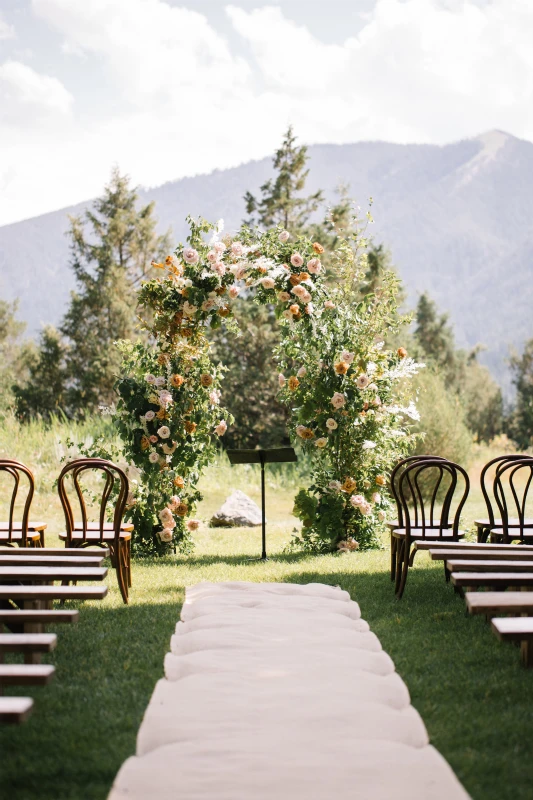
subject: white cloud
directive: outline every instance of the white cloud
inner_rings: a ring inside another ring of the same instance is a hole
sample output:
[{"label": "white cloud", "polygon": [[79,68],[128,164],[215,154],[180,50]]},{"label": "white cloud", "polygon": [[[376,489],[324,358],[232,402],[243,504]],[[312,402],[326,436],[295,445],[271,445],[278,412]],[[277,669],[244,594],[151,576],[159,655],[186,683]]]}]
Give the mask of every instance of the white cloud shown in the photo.
[{"label": "white cloud", "polygon": [[[299,137],[308,142],[341,142],[381,138],[395,141],[446,142],[497,127],[532,140],[533,64],[533,5],[522,0],[496,0],[481,4],[476,0],[377,0],[356,36],[347,29],[345,42],[329,45],[271,5],[248,11],[233,5],[227,7],[228,18],[244,47],[237,54],[234,40],[225,38],[203,14],[159,0],[93,0],[81,4],[68,0],[33,0],[32,9],[41,22],[61,34],[63,53],[81,55],[76,67],[87,71],[84,86],[73,98],[56,78],[40,74],[14,61],[0,67],[0,97],[9,99],[10,126],[1,123],[0,183],[6,187],[0,199],[0,223],[34,214],[93,196],[100,191],[114,161],[136,181],[147,185],[234,164],[272,152],[288,122],[292,122]],[[99,91],[90,72],[96,66],[116,104],[105,104],[106,111],[85,94]]]},{"label": "white cloud", "polygon": [[26,123],[35,122],[37,116],[58,114],[64,116],[70,113],[73,98],[60,81],[53,77],[40,74],[28,66],[17,61],[7,61],[0,65],[0,100],[2,108],[2,120],[11,123]]},{"label": "white cloud", "polygon": [[4,20],[0,13],[0,41],[15,38],[15,30],[13,26],[9,24]]}]

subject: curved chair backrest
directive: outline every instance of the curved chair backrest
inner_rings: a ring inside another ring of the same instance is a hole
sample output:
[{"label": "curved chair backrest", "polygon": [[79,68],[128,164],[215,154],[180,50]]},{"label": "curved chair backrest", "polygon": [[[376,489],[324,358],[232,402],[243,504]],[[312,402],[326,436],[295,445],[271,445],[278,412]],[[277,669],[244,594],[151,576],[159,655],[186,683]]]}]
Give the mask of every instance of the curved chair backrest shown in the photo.
[{"label": "curved chair backrest", "polygon": [[[407,465],[400,478],[398,489],[407,541],[409,542],[412,529],[416,528],[419,535],[435,538],[441,537],[452,528],[452,534],[447,539],[458,539],[460,515],[468,496],[470,484],[466,471],[459,465],[442,458],[427,458],[418,460]],[[428,478],[436,483],[429,502],[424,498],[424,484]],[[440,490],[445,490],[438,521],[435,516],[437,495]],[[454,497],[460,488],[460,481],[465,485],[458,500],[454,502]],[[429,515],[426,513],[429,505]]]},{"label": "curved chair backrest", "polygon": [[[19,541],[21,547],[27,547],[27,536],[28,530],[29,514],[35,488],[33,473],[23,463],[10,459],[0,459],[0,472],[4,472],[10,475],[13,480],[13,488],[9,505],[9,517],[7,523],[7,531],[1,531],[8,535],[2,537],[3,541],[13,541],[13,532],[17,530],[17,544]],[[18,493],[20,486],[20,479],[23,474],[28,480],[28,487],[21,520],[21,538],[18,537],[19,528],[15,526],[15,519],[16,511],[15,507]]]},{"label": "curved chair backrest", "polygon": [[[105,526],[108,506],[109,502],[114,502],[113,521],[113,531],[116,542],[120,537],[121,525],[129,490],[128,480],[123,470],[112,462],[96,458],[80,458],[69,463],[62,469],[58,481],[58,492],[65,516],[67,539],[67,546],[71,543],[73,531],[81,532],[82,536],[76,536],[76,543],[102,541],[106,533],[109,539],[109,530],[105,531]],[[82,488],[80,484],[80,477],[86,472],[101,472],[105,478],[105,483],[99,505],[97,537],[93,528],[91,531],[91,538],[87,538],[88,526],[88,517]],[[81,524],[77,523],[67,491],[66,480],[69,475],[72,479],[73,487],[77,497],[81,518]],[[114,501],[111,495],[118,480],[118,497]]]},{"label": "curved chair backrest", "polygon": [[[511,454],[496,457],[489,461],[483,468],[480,475],[480,483],[483,496],[485,500],[490,528],[494,527],[496,518],[494,512],[494,508],[486,485],[487,479],[487,473],[492,466],[496,465],[496,473],[506,463],[529,457],[527,455]],[[493,499],[495,499],[494,493],[495,483],[493,479],[492,489],[493,491]]]},{"label": "curved chair backrest", "polygon": [[[404,515],[402,505],[399,494],[399,483],[404,472],[412,463],[428,460],[446,460],[441,457],[430,455],[413,455],[401,460],[393,469],[390,476],[390,488],[397,507],[397,512],[398,528],[404,528]],[[412,511],[413,515],[412,522],[412,527],[418,527],[419,508],[417,502],[417,495],[410,486],[412,497]],[[436,521],[434,515],[434,507],[439,487],[438,483],[433,493],[429,518],[432,524]]]},{"label": "curved chair backrest", "polygon": [[[509,541],[510,519],[516,514],[518,524],[513,523],[512,527],[514,538],[524,539],[524,529],[528,528],[531,534],[533,526],[531,522],[526,523],[526,510],[528,495],[533,479],[533,456],[522,456],[505,461],[498,466],[493,484],[493,491],[501,516],[504,540]],[[525,482],[520,486],[520,479]]]}]

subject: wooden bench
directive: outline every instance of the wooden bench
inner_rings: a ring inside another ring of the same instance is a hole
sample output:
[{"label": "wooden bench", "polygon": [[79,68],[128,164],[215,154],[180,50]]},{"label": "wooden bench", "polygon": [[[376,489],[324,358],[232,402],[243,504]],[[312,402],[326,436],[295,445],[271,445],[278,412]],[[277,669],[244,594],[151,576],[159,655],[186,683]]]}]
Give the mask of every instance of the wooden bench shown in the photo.
[{"label": "wooden bench", "polygon": [[14,633],[0,633],[0,657],[7,652],[18,652],[26,654],[49,652],[56,648],[57,641],[57,637],[55,634],[37,633],[27,633],[22,634]]},{"label": "wooden bench", "polygon": [[55,672],[55,667],[51,665],[35,664],[0,664],[0,690],[2,686],[11,685],[46,685],[50,682]]},{"label": "wooden bench", "polygon": [[449,542],[423,541],[418,540],[416,543],[416,550],[432,550],[442,548],[473,551],[485,551],[489,552],[492,550],[516,550],[533,552],[533,545],[499,544],[492,544],[473,542],[459,542],[453,543]]},{"label": "wooden bench", "polygon": [[22,632],[29,632],[28,627],[32,631],[44,632],[44,627],[49,624],[68,624],[77,623],[79,618],[79,611],[75,610],[59,610],[37,609],[28,610],[18,609],[0,609],[0,631],[3,626],[8,626],[11,630],[14,625],[22,628]]},{"label": "wooden bench", "polygon": [[500,640],[507,641],[519,642],[521,646],[521,653],[522,663],[529,668],[533,668],[533,617],[522,617],[514,618],[496,618],[492,620],[492,628],[494,632]]},{"label": "wooden bench", "polygon": [[468,611],[472,614],[483,614],[487,616],[498,616],[502,614],[520,614],[522,613],[533,614],[533,592],[517,592],[513,591],[505,592],[492,592],[469,592],[465,593],[465,599]]},{"label": "wooden bench", "polygon": [[0,566],[0,585],[4,584],[8,581],[42,581],[46,582],[59,580],[64,581],[101,581],[107,576],[108,568],[72,567]]},{"label": "wooden bench", "polygon": [[513,586],[518,587],[533,587],[533,572],[526,573],[514,572],[452,572],[451,577],[452,583],[459,588],[470,587],[482,587],[486,586],[498,590],[504,590],[509,587]]},{"label": "wooden bench", "polygon": [[64,547],[56,548],[22,548],[0,547],[0,555],[14,555],[18,556],[23,555],[30,555],[31,557],[62,556],[89,557],[106,557],[110,555],[110,550],[107,548],[93,547],[95,548],[68,548]]},{"label": "wooden bench", "polygon": [[531,572],[533,575],[533,563],[532,559],[526,560],[482,559],[465,559],[452,557],[446,561],[447,569],[451,572],[471,571],[490,572]]},{"label": "wooden bench", "polygon": [[25,697],[0,697],[0,723],[6,724],[19,724],[26,721],[31,713],[33,706],[33,699]]},{"label": "wooden bench", "polygon": [[0,599],[29,602],[36,601],[71,600],[102,600],[107,594],[107,586],[80,586],[14,585],[0,585]]},{"label": "wooden bench", "polygon": [[103,556],[84,557],[72,556],[59,556],[41,555],[37,556],[29,555],[20,555],[16,553],[7,555],[0,554],[0,566],[8,567],[12,566],[67,567],[100,567],[104,560]]},{"label": "wooden bench", "polygon": [[429,553],[431,560],[436,560],[447,561],[451,559],[461,559],[471,561],[485,560],[487,559],[503,561],[533,561],[533,552],[529,551],[525,552],[520,552],[525,548],[516,547],[512,550],[503,550],[497,547],[493,551],[477,550],[462,550],[458,548],[451,548],[430,549]]}]

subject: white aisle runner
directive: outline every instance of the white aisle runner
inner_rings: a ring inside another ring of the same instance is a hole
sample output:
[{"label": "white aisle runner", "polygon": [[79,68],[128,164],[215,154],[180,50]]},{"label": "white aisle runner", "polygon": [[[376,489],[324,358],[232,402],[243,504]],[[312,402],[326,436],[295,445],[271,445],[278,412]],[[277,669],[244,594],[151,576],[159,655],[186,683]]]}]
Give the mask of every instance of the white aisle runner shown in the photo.
[{"label": "white aisle runner", "polygon": [[468,800],[468,796],[445,760],[429,743],[427,731],[390,659],[360,614],[359,606],[341,589],[320,584],[201,583],[189,589],[165,662],[165,679],[158,681],[138,734],[136,755],[123,763],[108,800],[365,800]]}]

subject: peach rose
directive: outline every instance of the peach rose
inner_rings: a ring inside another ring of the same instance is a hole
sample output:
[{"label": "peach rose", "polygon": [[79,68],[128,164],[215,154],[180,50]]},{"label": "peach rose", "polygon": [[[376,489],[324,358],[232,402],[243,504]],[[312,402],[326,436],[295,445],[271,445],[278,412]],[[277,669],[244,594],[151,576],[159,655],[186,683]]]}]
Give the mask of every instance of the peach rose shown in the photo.
[{"label": "peach rose", "polygon": [[324,247],[320,244],[318,242],[314,242],[316,243],[313,243],[313,249],[316,254],[320,255],[324,253]]},{"label": "peach rose", "polygon": [[307,262],[307,268],[311,274],[319,274],[321,270],[322,266],[320,261],[318,258],[314,258]]},{"label": "peach rose", "polygon": [[281,231],[278,237],[279,242],[281,243],[285,243],[289,240],[290,236],[289,232],[285,230]]},{"label": "peach rose", "polygon": [[340,375],[344,375],[348,372],[349,366],[348,364],[342,361],[340,361],[334,365],[334,369],[337,374]]},{"label": "peach rose", "polygon": [[291,260],[290,258],[291,263],[293,266],[298,268],[302,266],[304,262],[303,258],[300,254],[296,252],[291,255]]},{"label": "peach rose", "polygon": [[171,385],[175,388],[180,388],[184,382],[185,379],[181,375],[177,374],[173,374],[170,380]]},{"label": "peach rose", "polygon": [[223,436],[227,430],[227,424],[225,420],[221,420],[217,426],[215,427],[214,432],[219,436]]},{"label": "peach rose", "polygon": [[334,408],[338,409],[342,408],[345,404],[346,400],[345,395],[341,393],[335,392],[333,396],[330,401]]},{"label": "peach rose", "polygon": [[192,532],[193,531],[197,530],[200,524],[200,520],[192,519],[187,521],[186,526],[188,530]]},{"label": "peach rose", "polygon": [[299,385],[299,381],[297,377],[295,376],[290,376],[288,380],[288,386],[291,391],[293,391],[297,389]]}]

